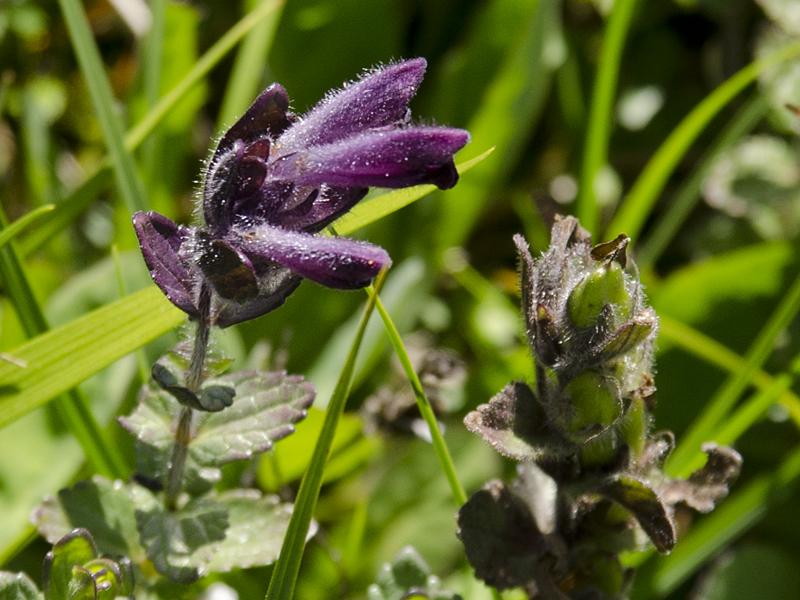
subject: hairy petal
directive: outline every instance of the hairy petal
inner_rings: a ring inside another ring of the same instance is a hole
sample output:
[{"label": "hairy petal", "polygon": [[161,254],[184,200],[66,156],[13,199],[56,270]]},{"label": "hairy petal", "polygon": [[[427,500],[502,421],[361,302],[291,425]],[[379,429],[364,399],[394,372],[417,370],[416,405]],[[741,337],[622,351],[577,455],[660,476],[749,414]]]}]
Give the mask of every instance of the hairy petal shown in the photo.
[{"label": "hairy petal", "polygon": [[422,57],[393,64],[377,70],[325,98],[283,134],[279,141],[282,152],[289,152],[315,145],[331,143],[371,128],[388,126],[403,120],[407,112],[407,106],[422,80],[426,69],[426,62]]},{"label": "hairy petal", "polygon": [[300,230],[310,232],[317,232],[349,210],[365,196],[368,190],[367,188],[354,188],[323,186],[312,202],[301,204],[290,209],[276,214],[270,221],[292,230]]},{"label": "hairy petal", "polygon": [[411,128],[363,133],[332,144],[315,147],[283,157],[272,164],[270,177],[294,181],[300,184],[316,185],[323,184],[350,187],[364,187],[373,186],[399,188],[424,183],[432,183],[443,189],[452,187],[459,178],[453,163],[453,155],[468,142],[470,136],[465,130],[437,127],[413,127]]},{"label": "hairy petal", "polygon": [[340,238],[331,238],[293,231],[267,225],[263,225],[245,233],[237,242],[247,255],[273,261],[289,269],[297,274],[329,287],[344,289],[355,289],[367,286],[383,267],[391,264],[391,260],[385,250],[377,246],[363,242]]},{"label": "hairy petal", "polygon": [[219,143],[215,154],[228,147],[237,140],[247,141],[262,136],[267,133],[274,139],[284,131],[290,124],[290,117],[288,113],[289,97],[283,86],[277,83],[273,83],[260,93],[240,119],[229,128],[221,139]]},{"label": "hairy petal", "polygon": [[179,250],[192,234],[190,229],[177,224],[156,212],[140,212],[134,214],[133,223],[143,256],[153,280],[171,302],[176,306],[193,317],[197,317],[197,309],[194,299],[194,279],[190,271],[179,256]]}]

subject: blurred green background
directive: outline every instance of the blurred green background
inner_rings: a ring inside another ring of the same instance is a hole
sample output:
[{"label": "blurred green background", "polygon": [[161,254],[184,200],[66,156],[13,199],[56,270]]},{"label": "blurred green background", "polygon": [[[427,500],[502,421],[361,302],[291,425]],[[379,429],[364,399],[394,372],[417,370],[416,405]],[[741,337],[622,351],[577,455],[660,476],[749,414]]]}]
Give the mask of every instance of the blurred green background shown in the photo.
[{"label": "blurred green background", "polygon": [[[713,401],[721,413],[696,435],[733,443],[744,456],[744,473],[718,514],[696,519],[672,557],[629,556],[631,564],[643,563],[633,593],[641,598],[800,598],[800,575],[796,567],[800,542],[800,397],[796,378],[800,348],[798,236],[800,232],[800,118],[792,108],[800,104],[800,15],[796,0],[441,0],[289,0],[285,2],[1,0],[0,7],[0,199],[9,223],[48,203],[57,206],[2,249],[0,413],[8,374],[19,368],[14,350],[45,327],[26,311],[38,304],[52,327],[65,324],[151,284],[135,243],[129,215],[137,202],[185,223],[192,219],[196,182],[213,140],[268,82],[281,81],[302,113],[328,91],[376,64],[419,55],[429,60],[428,74],[412,107],[416,121],[468,128],[473,137],[458,163],[495,148],[448,193],[437,192],[357,233],[387,248],[395,261],[382,297],[419,357],[443,347],[458,357],[440,378],[442,418],[460,477],[469,492],[513,470],[460,425],[461,416],[512,380],[532,377],[518,312],[513,233],[524,232],[537,252],[544,249],[554,213],[579,213],[599,238],[612,238],[623,224],[653,304],[663,320],[658,353],[656,428],[671,428],[680,440]],[[321,531],[307,549],[299,583],[298,598],[362,598],[380,565],[412,543],[437,573],[466,598],[490,597],[472,577],[455,534],[454,507],[430,446],[413,435],[414,418],[390,420],[381,401],[404,402],[409,394],[377,321],[367,336],[348,409],[318,509]],[[0,432],[0,551],[8,569],[26,569],[37,579],[46,544],[30,541],[26,518],[38,500],[92,470],[55,404],[23,407],[8,418]],[[322,408],[335,383],[364,294],[336,292],[307,282],[276,312],[221,333],[217,343],[242,364],[266,365],[304,374],[317,385]],[[82,350],[99,365],[80,388],[132,465],[132,444],[111,417],[131,409],[145,367],[177,337],[169,333],[99,372],[104,348],[95,342]],[[83,6],[103,62],[95,73],[111,85],[110,117],[120,131],[136,131],[130,171],[107,169],[115,130],[104,129],[61,11],[65,4]],[[310,453],[320,421],[314,414],[291,438],[248,470],[227,473],[291,497]],[[244,599],[263,596],[268,569],[222,576]],[[138,343],[132,326],[128,352],[162,333],[150,328]],[[769,64],[751,62],[787,46],[791,52]],[[241,17],[253,9],[260,14],[241,36]],[[605,69],[606,96],[594,86]]]}]

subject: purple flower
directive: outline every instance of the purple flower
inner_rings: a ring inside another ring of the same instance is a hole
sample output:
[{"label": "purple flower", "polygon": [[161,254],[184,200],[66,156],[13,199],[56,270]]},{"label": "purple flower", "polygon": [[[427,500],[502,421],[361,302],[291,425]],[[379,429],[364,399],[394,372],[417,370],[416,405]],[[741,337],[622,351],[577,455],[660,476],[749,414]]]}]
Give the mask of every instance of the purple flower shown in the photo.
[{"label": "purple flower", "polygon": [[418,90],[427,64],[420,57],[381,68],[329,95],[300,119],[290,112],[287,92],[277,83],[264,90],[240,119],[222,137],[206,169],[202,200],[204,227],[184,227],[155,212],[137,212],[132,219],[150,275],[172,303],[196,319],[198,315],[198,296],[203,285],[213,292],[211,323],[224,327],[262,315],[282,304],[304,277],[333,288],[350,289],[365,287],[391,260],[382,248],[360,241],[315,235],[362,199],[370,186],[398,188],[429,182],[443,189],[454,186],[458,178],[452,156],[470,139],[466,131],[451,128],[410,125],[408,103]]}]

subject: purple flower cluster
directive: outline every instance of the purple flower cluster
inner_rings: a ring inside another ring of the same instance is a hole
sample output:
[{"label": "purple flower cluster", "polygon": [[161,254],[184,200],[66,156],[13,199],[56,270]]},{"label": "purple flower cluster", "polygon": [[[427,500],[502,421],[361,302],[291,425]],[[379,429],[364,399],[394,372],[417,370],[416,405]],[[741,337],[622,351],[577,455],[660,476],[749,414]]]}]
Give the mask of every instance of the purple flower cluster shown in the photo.
[{"label": "purple flower cluster", "polygon": [[224,327],[259,316],[281,305],[304,277],[332,288],[354,289],[366,286],[391,260],[383,248],[360,241],[315,235],[364,197],[370,186],[400,188],[428,182],[444,189],[454,186],[458,178],[452,157],[470,138],[466,131],[452,128],[410,125],[408,105],[423,78],[427,62],[419,58],[382,67],[326,97],[301,118],[290,112],[287,92],[277,83],[264,90],[240,119],[222,137],[208,165],[202,192],[204,227],[185,227],[155,212],[137,212],[132,219],[150,275],[172,303],[196,319],[202,287],[212,291],[211,323]]}]

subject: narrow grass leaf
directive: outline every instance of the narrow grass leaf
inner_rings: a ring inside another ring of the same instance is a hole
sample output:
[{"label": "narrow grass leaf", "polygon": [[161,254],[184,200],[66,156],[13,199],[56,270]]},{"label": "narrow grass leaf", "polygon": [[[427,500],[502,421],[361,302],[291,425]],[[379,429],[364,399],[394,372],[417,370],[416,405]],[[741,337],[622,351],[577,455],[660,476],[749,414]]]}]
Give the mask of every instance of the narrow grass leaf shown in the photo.
[{"label": "narrow grass leaf", "polygon": [[114,108],[114,99],[110,84],[106,76],[101,58],[80,0],[58,0],[64,17],[73,47],[88,87],[93,106],[98,118],[108,150],[117,185],[128,210],[132,213],[138,210],[144,210],[147,206],[143,184],[138,174],[131,154],[125,147],[123,136],[123,126]]},{"label": "narrow grass leaf", "polygon": [[[272,44],[277,24],[280,19],[282,10],[278,9],[270,13],[268,17],[260,21],[246,36],[239,47],[225,91],[217,120],[217,131],[221,131],[232,124],[247,108],[252,100],[260,90],[265,69],[267,55]],[[244,0],[244,6],[249,10],[255,9],[262,0]]]},{"label": "narrow grass leaf", "polygon": [[638,0],[618,0],[614,5],[604,33],[602,49],[598,61],[598,68],[592,95],[579,187],[579,195],[577,201],[577,215],[583,227],[592,232],[596,230],[598,214],[595,191],[595,180],[598,173],[608,160],[608,146],[614,119],[613,110],[619,72],[624,45],[636,6]]},{"label": "narrow grass leaf", "polygon": [[[278,600],[294,597],[294,591],[307,535],[321,488],[325,467],[339,420],[343,412],[348,395],[358,353],[367,324],[375,306],[375,296],[371,296],[364,309],[361,320],[335,389],[328,405],[323,426],[316,444],[311,461],[301,484],[288,528],[278,560],[274,568],[266,596],[266,600]],[[380,288],[383,277],[381,274],[376,281],[376,289]]]},{"label": "narrow grass leaf", "polygon": [[[146,116],[125,135],[125,147],[130,153],[140,146],[143,142],[175,107],[235,46],[249,31],[278,8],[284,4],[284,0],[267,0],[231,27],[196,63],[190,72],[148,112]],[[101,163],[96,172],[90,176],[61,202],[46,221],[24,245],[25,253],[33,251],[63,230],[87,208],[107,184],[111,166],[110,160],[106,159]]]},{"label": "narrow grass leaf", "polygon": [[29,227],[38,221],[47,214],[55,209],[55,205],[51,204],[46,204],[31,211],[0,231],[0,249],[10,241],[20,234],[23,230]]},{"label": "narrow grass leaf", "polygon": [[800,55],[800,42],[795,42],[761,59],[756,60],[740,70],[720,85],[696,106],[681,122],[659,148],[647,164],[623,202],[620,209],[606,230],[610,232],[624,232],[632,239],[637,239],[646,219],[662,192],[669,178],[689,148],[710,122],[723,108],[766,69],[794,58]]},{"label": "narrow grass leaf", "polygon": [[10,352],[14,356],[27,363],[26,369],[0,362],[0,428],[74,386],[115,361],[182,323],[186,316],[166,300],[157,288],[151,287],[91,312],[87,315],[37,337]]},{"label": "narrow grass leaf", "polygon": [[[691,327],[662,314],[659,318],[660,323],[659,332],[660,338],[671,342],[689,352],[693,355],[733,374],[743,371],[746,366],[746,360],[722,344]],[[786,408],[795,425],[800,429],[800,398],[790,389],[786,389],[777,395],[776,400]],[[761,369],[756,369],[752,376],[752,383],[762,392],[766,392],[777,385],[777,380]]]},{"label": "narrow grass leaf", "polygon": [[637,264],[643,271],[651,268],[663,253],[672,239],[689,216],[700,197],[702,185],[716,159],[728,148],[754,128],[767,112],[768,106],[763,96],[757,94],[738,111],[699,161],[689,177],[685,179],[668,204],[664,212],[659,218],[654,230],[640,247],[636,260]]},{"label": "narrow grass leaf", "polygon": [[412,388],[419,412],[427,424],[431,437],[434,449],[443,472],[450,486],[453,499],[458,507],[466,503],[467,496],[458,478],[453,461],[436,419],[433,409],[416,372],[400,335],[388,312],[383,305],[377,292],[373,286],[367,286],[366,291],[371,300],[375,303],[376,308],[383,322],[386,333],[394,349],[395,353]]},{"label": "narrow grass leaf", "polygon": [[667,470],[671,475],[684,476],[689,475],[689,468],[702,443],[713,436],[715,429],[735,404],[742,393],[751,382],[754,374],[771,354],[777,337],[791,322],[800,310],[800,277],[798,277],[782,299],[779,305],[764,326],[748,352],[744,367],[730,378],[706,406],[702,413],[694,420],[692,425],[682,439],[667,463]]}]

